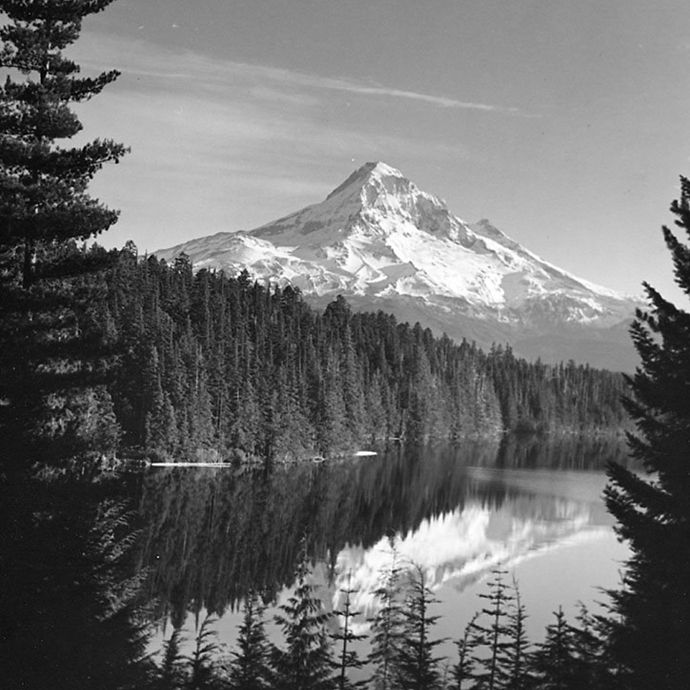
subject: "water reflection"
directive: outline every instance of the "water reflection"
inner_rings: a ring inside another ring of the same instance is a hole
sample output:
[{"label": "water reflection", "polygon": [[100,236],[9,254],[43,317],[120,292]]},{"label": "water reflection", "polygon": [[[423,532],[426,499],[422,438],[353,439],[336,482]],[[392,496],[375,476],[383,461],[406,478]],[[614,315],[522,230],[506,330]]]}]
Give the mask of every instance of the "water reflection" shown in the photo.
[{"label": "water reflection", "polygon": [[623,437],[613,437],[609,435],[595,436],[578,436],[566,435],[546,437],[506,435],[502,440],[495,462],[497,468],[549,469],[588,470],[601,470],[610,462],[618,462],[625,464],[627,460]]},{"label": "water reflection", "polygon": [[142,686],[156,672],[147,656],[148,622],[169,621],[179,628],[192,615],[207,611],[220,615],[225,642],[231,642],[238,620],[232,611],[251,589],[279,602],[291,585],[300,550],[306,545],[323,600],[335,610],[349,574],[357,609],[372,614],[374,590],[382,567],[388,564],[392,538],[401,561],[418,564],[441,601],[439,636],[457,636],[463,615],[476,609],[476,600],[464,604],[478,581],[491,567],[539,564],[536,575],[521,582],[531,615],[542,600],[547,614],[560,603],[574,572],[590,567],[589,582],[598,582],[600,565],[610,561],[610,521],[601,500],[604,461],[626,459],[622,448],[602,440],[573,443],[566,439],[544,443],[506,439],[500,445],[480,442],[452,448],[393,448],[381,456],[256,472],[219,469],[152,470],[147,475],[97,482],[64,478],[49,482],[32,481],[23,486],[0,481],[0,609],[4,615],[0,651],[5,662],[3,677],[6,686],[59,687],[99,687]]},{"label": "water reflection", "polygon": [[379,569],[387,557],[387,538],[395,534],[401,557],[422,565],[435,589],[446,585],[461,591],[497,564],[512,564],[563,543],[610,532],[610,522],[600,498],[604,480],[601,469],[608,460],[625,461],[624,450],[613,441],[562,439],[545,443],[505,440],[500,445],[481,442],[455,447],[394,449],[376,458],[350,459],[330,465],[304,465],[267,473],[220,470],[154,470],[145,478],[140,507],[146,526],[139,565],[150,570],[149,597],[158,602],[158,614],[181,626],[188,612],[206,610],[220,615],[236,606],[252,588],[271,600],[290,584],[303,538],[335,603],[349,571],[359,592],[361,608],[369,608]]},{"label": "water reflection", "polygon": [[[435,592],[445,585],[460,593],[496,568],[512,569],[526,559],[563,545],[594,539],[610,533],[610,520],[603,508],[600,498],[603,481],[601,474],[593,473],[561,476],[556,483],[552,472],[497,471],[489,472],[468,468],[467,474],[472,480],[468,485],[477,490],[461,507],[423,519],[417,527],[395,541],[396,557],[409,568],[414,564],[423,569],[426,581]],[[379,580],[379,573],[390,564],[392,557],[389,539],[383,538],[371,547],[347,546],[338,553],[336,581],[332,589],[335,607],[339,607],[338,591],[344,587],[349,575],[356,593],[354,604],[368,615],[373,614],[376,601],[374,594]],[[501,502],[486,500],[488,496],[496,496],[499,484],[503,486]],[[482,485],[494,493],[483,493]]]}]

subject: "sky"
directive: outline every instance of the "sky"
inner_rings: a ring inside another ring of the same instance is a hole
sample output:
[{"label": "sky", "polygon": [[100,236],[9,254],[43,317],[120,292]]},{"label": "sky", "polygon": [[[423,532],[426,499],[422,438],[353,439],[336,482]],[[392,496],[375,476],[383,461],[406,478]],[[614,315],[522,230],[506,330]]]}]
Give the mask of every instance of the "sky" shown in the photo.
[{"label": "sky", "polygon": [[659,227],[673,221],[667,207],[678,194],[678,175],[690,173],[690,3],[683,0],[241,0],[117,0],[108,9],[85,20],[81,38],[68,51],[86,74],[117,67],[122,73],[118,81],[78,110],[85,128],[79,139],[112,138],[132,146],[129,156],[99,173],[91,188],[93,194],[122,212],[118,225],[98,240],[107,246],[120,246],[130,238],[145,252],[221,231],[249,230],[322,199],[360,165],[379,159],[399,169],[422,189],[442,197],[457,216],[471,223],[485,217],[522,245],[551,262],[582,277],[629,294],[639,294],[644,279],[675,300],[681,300]]}]

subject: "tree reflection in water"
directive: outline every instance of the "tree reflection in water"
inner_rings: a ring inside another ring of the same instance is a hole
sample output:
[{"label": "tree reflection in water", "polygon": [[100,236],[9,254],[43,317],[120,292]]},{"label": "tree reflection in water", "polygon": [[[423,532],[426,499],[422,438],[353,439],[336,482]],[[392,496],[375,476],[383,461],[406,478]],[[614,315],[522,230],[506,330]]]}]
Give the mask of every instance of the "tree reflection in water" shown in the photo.
[{"label": "tree reflection in water", "polygon": [[147,596],[158,603],[157,615],[181,626],[188,612],[209,611],[217,615],[237,606],[251,591],[260,591],[268,601],[292,583],[303,537],[310,560],[324,562],[326,582],[335,587],[339,556],[348,546],[365,553],[391,534],[403,540],[429,521],[434,525],[461,513],[468,502],[500,516],[500,508],[509,500],[511,508],[542,520],[561,520],[569,508],[552,496],[536,504],[503,478],[502,473],[512,468],[599,469],[611,458],[621,459],[624,452],[616,441],[563,439],[546,443],[506,440],[501,444],[478,442],[455,447],[397,449],[376,458],[353,459],[319,465],[307,464],[266,472],[234,472],[230,470],[178,470],[152,471],[144,480],[140,508],[146,528],[138,565],[151,570]]},{"label": "tree reflection in water", "polygon": [[[450,544],[475,517],[493,542],[509,539],[519,549],[534,548],[524,526],[534,524],[538,540],[578,529],[581,506],[600,519],[588,499],[566,500],[535,484],[536,469],[592,469],[623,452],[599,440],[588,443],[516,443],[508,438],[501,444],[478,442],[456,447],[394,449],[377,457],[277,468],[271,472],[224,469],[151,470],[142,477],[133,475],[94,482],[65,476],[49,481],[4,482],[0,487],[0,510],[4,528],[0,533],[0,609],[3,617],[0,641],[4,687],[142,688],[160,676],[162,657],[148,658],[153,627],[168,620],[178,629],[192,612],[200,620],[207,612],[220,616],[239,605],[251,591],[270,601],[291,585],[302,547],[311,561],[321,563],[315,574],[334,596],[327,606],[338,608],[337,591],[344,588],[342,577],[352,577],[353,605],[367,612],[366,572],[376,573],[376,553],[395,535],[403,557],[424,559],[422,545],[435,555],[425,565],[430,584],[466,567],[475,553]],[[519,539],[505,525],[520,525]],[[468,583],[477,574],[464,572]],[[529,482],[527,491],[515,478]]]}]

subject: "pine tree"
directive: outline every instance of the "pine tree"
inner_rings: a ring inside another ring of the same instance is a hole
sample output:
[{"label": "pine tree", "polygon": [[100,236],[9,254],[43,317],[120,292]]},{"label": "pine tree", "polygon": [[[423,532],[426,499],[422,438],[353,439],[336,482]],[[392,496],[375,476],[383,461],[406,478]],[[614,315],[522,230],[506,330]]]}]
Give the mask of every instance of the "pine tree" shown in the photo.
[{"label": "pine tree", "polygon": [[286,603],[280,606],[282,613],[275,617],[275,622],[282,628],[285,648],[273,647],[273,669],[276,687],[281,690],[330,690],[333,686],[331,679],[332,662],[325,625],[330,616],[324,609],[321,601],[315,594],[315,588],[308,580],[310,571],[304,554],[298,566],[296,577],[296,587]]},{"label": "pine tree", "polygon": [[607,688],[616,688],[616,682],[609,656],[610,651],[606,636],[613,620],[606,618],[593,616],[584,604],[580,603],[578,614],[576,618],[577,625],[571,627],[574,653],[576,658],[575,667],[576,684],[582,687]]},{"label": "pine tree", "polygon": [[357,590],[351,587],[351,573],[348,572],[347,587],[339,591],[345,598],[342,609],[333,611],[333,615],[343,622],[339,626],[338,631],[329,635],[332,640],[341,647],[335,650],[336,656],[334,663],[336,671],[334,678],[335,687],[339,690],[352,690],[358,687],[364,687],[365,683],[361,681],[356,683],[350,680],[347,672],[352,669],[361,669],[364,664],[357,653],[352,647],[353,643],[366,639],[367,635],[354,633],[352,627],[354,619],[361,613],[352,609],[352,596]]},{"label": "pine tree", "polygon": [[186,683],[186,676],[184,664],[184,657],[181,651],[181,646],[184,641],[180,628],[174,628],[169,638],[163,643],[163,658],[158,670],[156,679],[153,685],[158,690],[180,690]]},{"label": "pine tree", "polygon": [[432,640],[430,636],[433,626],[440,616],[430,615],[430,606],[436,602],[426,583],[426,576],[421,566],[415,566],[411,576],[403,614],[402,636],[400,640],[395,662],[395,676],[397,686],[403,690],[431,690],[437,687],[441,677],[439,666],[440,659],[433,656],[433,649],[444,640],[438,639]]},{"label": "pine tree", "polygon": [[[633,395],[624,403],[637,428],[637,434],[629,434],[630,452],[653,478],[646,478],[619,465],[610,466],[606,500],[608,508],[617,521],[617,534],[628,542],[632,551],[622,591],[612,593],[614,611],[620,618],[620,623],[612,628],[613,655],[626,671],[624,682],[628,688],[685,688],[690,677],[690,656],[687,652],[687,633],[690,627],[690,420],[690,313],[669,302],[649,284],[644,283],[650,310],[638,312],[630,332],[642,362],[630,382]],[[676,283],[686,294],[690,294],[690,247],[679,240],[671,229],[663,227],[664,238],[673,260]],[[681,197],[670,206],[677,226],[690,235],[690,180],[681,177]]]},{"label": "pine tree", "polygon": [[401,591],[401,568],[393,539],[389,540],[391,559],[389,567],[379,574],[380,580],[379,585],[374,593],[378,606],[376,613],[369,621],[371,626],[371,650],[368,660],[374,669],[370,682],[373,690],[392,690],[394,686],[394,674],[399,644],[402,633],[402,605],[399,599]]},{"label": "pine tree", "polygon": [[465,683],[471,682],[474,677],[474,659],[476,654],[475,643],[477,638],[473,636],[473,631],[479,615],[477,611],[466,626],[462,637],[456,643],[458,654],[458,660],[452,669],[454,684],[451,690],[467,690],[470,686]]},{"label": "pine tree", "polygon": [[492,579],[488,584],[489,592],[478,595],[488,602],[480,611],[482,618],[486,618],[487,622],[475,623],[473,627],[474,638],[472,643],[475,648],[485,647],[488,655],[475,658],[476,671],[474,677],[477,682],[476,687],[488,690],[497,690],[504,687],[512,669],[507,668],[505,662],[506,656],[511,648],[508,625],[509,609],[514,600],[504,580],[505,571],[497,569],[492,572]]},{"label": "pine tree", "polygon": [[[103,377],[103,343],[83,325],[96,294],[94,284],[87,277],[110,260],[104,252],[83,252],[74,244],[103,232],[115,222],[118,215],[87,195],[87,184],[105,163],[119,161],[127,149],[109,140],[97,140],[81,147],[63,148],[55,142],[73,137],[83,127],[69,105],[87,100],[117,78],[117,71],[106,72],[92,78],[78,76],[79,66],[64,56],[62,51],[78,38],[83,18],[106,8],[113,0],[75,0],[68,2],[1,0],[0,9],[10,22],[0,29],[0,66],[9,73],[0,91],[0,317],[4,325],[0,339],[0,399],[4,399],[0,427],[12,427],[16,446],[10,453],[41,459],[37,438],[47,425],[62,426],[69,422],[77,390]],[[62,451],[54,438],[50,454],[59,457]]]},{"label": "pine tree", "polygon": [[517,581],[513,578],[512,588],[513,592],[512,599],[507,616],[506,633],[508,638],[506,646],[502,649],[501,664],[506,670],[505,676],[506,680],[505,687],[509,690],[526,690],[531,687],[531,679],[529,671],[530,645],[525,626],[527,616],[525,607],[522,601]]},{"label": "pine tree", "polygon": [[213,690],[218,687],[219,683],[217,671],[217,663],[220,646],[215,640],[217,633],[210,627],[216,620],[208,614],[202,622],[195,638],[194,648],[191,654],[185,657],[187,664],[187,674],[186,689],[191,690]]},{"label": "pine tree", "polygon": [[0,610],[3,616],[2,657],[2,687],[41,690],[54,687],[113,690],[147,687],[154,670],[147,658],[148,628],[141,621],[138,594],[144,575],[132,576],[133,547],[136,539],[130,506],[113,495],[113,487],[102,481],[96,488],[90,483],[67,479],[57,482],[0,483],[0,517],[5,527],[0,535]]},{"label": "pine tree", "polygon": [[118,215],[87,195],[86,188],[91,179],[106,162],[118,162],[127,149],[109,140],[97,140],[82,147],[62,149],[54,144],[57,140],[71,138],[83,128],[68,104],[86,101],[120,76],[117,71],[105,72],[94,78],[78,77],[79,66],[64,56],[62,51],[79,37],[83,18],[106,8],[114,0],[73,0],[66,2],[2,0],[0,8],[11,22],[0,29],[3,44],[0,60],[2,67],[19,73],[20,79],[8,77],[0,92],[0,187],[3,191],[0,206],[0,222],[3,249],[16,249],[21,262],[18,267],[24,287],[30,286],[38,277],[37,267],[42,249],[73,238],[87,239],[109,228],[117,219]]},{"label": "pine tree", "polygon": [[532,669],[536,679],[535,684],[539,690],[577,690],[583,686],[578,683],[577,672],[577,664],[573,632],[565,617],[561,607],[554,614],[556,621],[546,627],[546,639],[539,645],[532,658]]},{"label": "pine tree", "polygon": [[256,594],[251,593],[245,600],[243,621],[239,629],[237,644],[237,651],[233,652],[233,659],[230,665],[230,687],[236,690],[264,690],[270,687],[271,674],[270,665],[270,648],[265,630],[264,617],[265,608]]}]

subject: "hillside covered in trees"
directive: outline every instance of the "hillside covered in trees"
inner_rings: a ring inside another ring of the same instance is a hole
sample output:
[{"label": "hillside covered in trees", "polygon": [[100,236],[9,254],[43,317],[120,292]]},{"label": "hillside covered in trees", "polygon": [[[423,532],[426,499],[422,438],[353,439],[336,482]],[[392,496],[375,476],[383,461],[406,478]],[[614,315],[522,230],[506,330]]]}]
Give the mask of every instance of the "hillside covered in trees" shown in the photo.
[{"label": "hillside covered in trees", "polygon": [[[126,147],[102,138],[74,148],[57,145],[80,132],[82,125],[70,106],[90,99],[119,76],[115,70],[88,78],[62,51],[78,38],[83,19],[106,8],[113,0],[2,0],[2,64],[7,76],[0,88],[0,354],[0,520],[0,609],[5,615],[0,643],[5,687],[189,688],[248,687],[314,688],[353,687],[346,673],[360,663],[345,647],[354,640],[348,587],[335,614],[344,624],[328,639],[324,624],[335,619],[323,610],[309,578],[309,562],[299,554],[294,593],[279,606],[282,643],[269,646],[263,629],[263,603],[247,595],[241,643],[230,661],[230,679],[215,676],[213,631],[208,622],[200,626],[190,654],[181,652],[179,625],[164,642],[162,660],[149,654],[151,602],[142,597],[149,572],[132,567],[146,553],[178,568],[182,584],[161,577],[169,609],[182,616],[198,592],[221,605],[237,601],[257,580],[250,576],[234,590],[215,592],[208,571],[196,584],[188,565],[199,560],[188,537],[206,546],[224,537],[207,515],[217,515],[219,527],[266,512],[261,488],[252,483],[228,513],[217,509],[214,497],[225,485],[216,482],[178,487],[148,484],[149,530],[144,532],[130,486],[144,476],[97,472],[93,458],[136,447],[166,455],[216,453],[223,457],[285,458],[311,452],[330,453],[376,438],[455,438],[504,432],[597,431],[621,426],[622,376],[573,365],[553,366],[524,362],[502,347],[485,354],[467,342],[458,344],[382,314],[353,314],[341,298],[320,314],[308,308],[295,290],[252,284],[246,274],[233,278],[201,270],[195,274],[183,256],[172,267],[152,258],[140,260],[133,245],[114,253],[76,247],[111,227],[119,215],[88,195],[89,182],[102,166],[124,157]],[[566,688],[685,689],[690,671],[685,639],[690,622],[690,475],[688,471],[690,352],[690,315],[646,284],[650,311],[638,313],[631,332],[641,360],[625,406],[638,431],[629,437],[632,455],[652,477],[611,461],[606,503],[632,553],[620,591],[611,592],[608,615],[592,619],[585,611],[574,628],[559,613],[536,650],[525,640],[520,594],[496,573],[480,613],[457,642],[458,656],[445,678],[433,655],[433,594],[419,569],[398,590],[394,565],[377,593],[392,618],[374,620],[368,662],[396,671],[391,688]],[[256,475],[274,495],[268,514],[295,536],[314,512],[312,497],[350,482],[336,464],[238,471]],[[430,464],[418,463],[397,495],[379,489],[389,475],[372,476],[372,490],[384,498],[380,526],[385,529],[406,508],[411,523],[426,512],[421,487]],[[375,521],[349,491],[346,505],[325,501],[323,539],[312,539],[317,546],[349,538],[345,517],[352,514],[369,529]],[[664,227],[678,286],[690,295],[690,248]],[[690,181],[682,177],[680,199],[672,205],[676,225],[690,237]],[[279,475],[321,474],[299,502]],[[181,548],[158,527],[172,514],[186,519]],[[294,541],[274,539],[266,545],[295,559]],[[516,466],[539,466],[539,455],[530,449],[516,458]],[[252,548],[257,534],[247,527],[234,551]],[[446,472],[437,476],[444,490],[464,488]],[[291,564],[283,562],[274,571],[285,582]],[[242,556],[233,551],[223,562],[231,570]],[[255,548],[256,560],[241,565],[266,570]],[[492,486],[487,501],[505,500]],[[198,511],[189,506],[189,496],[201,497]],[[144,550],[136,550],[141,536],[150,538]]]},{"label": "hillside covered in trees", "polygon": [[97,307],[102,330],[119,346],[118,364],[109,391],[125,445],[169,456],[214,450],[224,457],[296,458],[311,453],[329,454],[380,439],[422,440],[432,438],[452,440],[471,435],[495,435],[504,431],[541,432],[612,430],[623,425],[624,413],[619,400],[624,388],[622,375],[573,364],[553,366],[516,359],[509,348],[495,347],[487,354],[465,340],[458,345],[446,337],[435,338],[429,329],[399,323],[386,313],[353,313],[343,298],[336,299],[321,314],[307,306],[296,289],[253,283],[245,272],[235,278],[202,269],[195,273],[184,255],[171,266],[154,258],[139,259],[131,244],[118,255],[113,267],[105,276],[107,299]]}]

